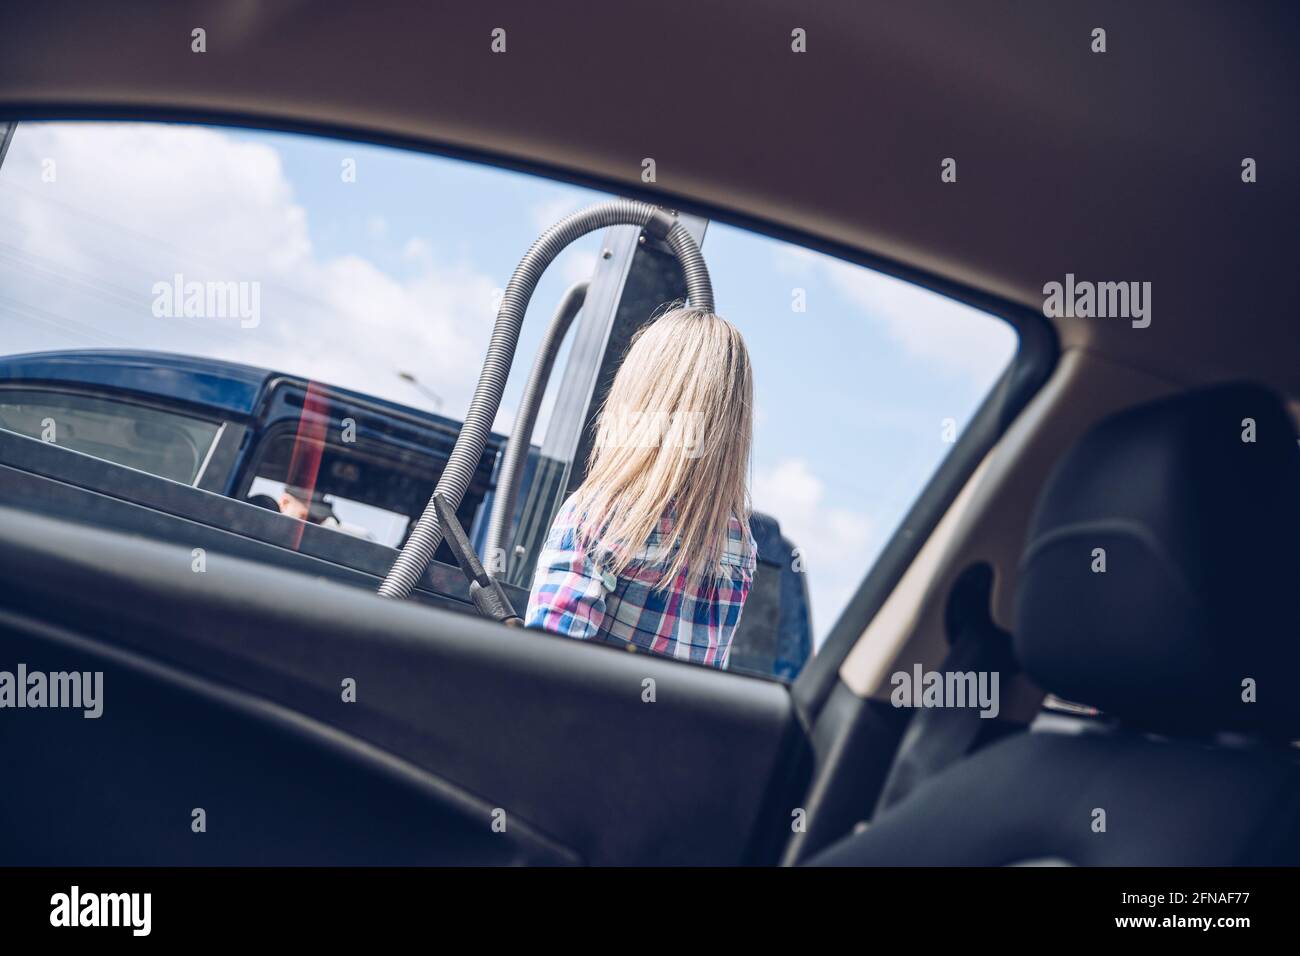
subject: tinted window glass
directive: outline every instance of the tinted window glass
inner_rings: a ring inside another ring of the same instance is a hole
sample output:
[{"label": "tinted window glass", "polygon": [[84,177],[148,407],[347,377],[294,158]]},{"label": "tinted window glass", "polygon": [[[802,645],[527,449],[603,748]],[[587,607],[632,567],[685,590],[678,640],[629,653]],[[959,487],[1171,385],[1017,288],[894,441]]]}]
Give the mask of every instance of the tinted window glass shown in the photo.
[{"label": "tinted window glass", "polygon": [[0,426],[11,431],[186,484],[195,484],[218,432],[218,424],[144,406],[79,395],[32,391],[0,390]]}]

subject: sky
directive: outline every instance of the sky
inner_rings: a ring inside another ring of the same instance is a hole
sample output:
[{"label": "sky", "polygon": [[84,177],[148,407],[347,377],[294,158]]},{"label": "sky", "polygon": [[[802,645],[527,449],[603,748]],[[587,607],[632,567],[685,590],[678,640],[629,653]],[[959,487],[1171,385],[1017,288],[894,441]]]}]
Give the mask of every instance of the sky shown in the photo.
[{"label": "sky", "polygon": [[[529,244],[559,218],[607,195],[546,179],[425,154],[299,135],[164,124],[49,123],[19,125],[0,173],[0,354],[73,348],[142,348],[222,358],[292,373],[462,418],[478,376],[501,291]],[[946,452],[943,421],[952,418],[959,432],[1010,359],[1017,343],[1011,326],[959,303],[865,268],[714,221],[703,244],[719,312],[739,327],[749,347],[755,376],[755,430],[751,485],[755,509],[776,517],[806,566],[815,632],[819,643]],[[507,433],[537,346],[564,288],[591,275],[601,241],[595,233],[574,244],[547,270],[532,300],[495,429]],[[153,287],[180,272],[187,280],[259,282],[260,319],[157,317]],[[533,439],[540,444],[566,355],[562,351]]]}]

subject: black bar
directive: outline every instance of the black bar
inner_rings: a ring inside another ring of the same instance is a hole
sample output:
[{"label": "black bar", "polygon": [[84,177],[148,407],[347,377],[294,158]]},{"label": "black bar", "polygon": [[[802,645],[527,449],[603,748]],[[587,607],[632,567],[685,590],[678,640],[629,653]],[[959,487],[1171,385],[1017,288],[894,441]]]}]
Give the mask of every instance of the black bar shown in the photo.
[{"label": "black bar", "polygon": [[[133,937],[133,927],[51,926],[71,910],[71,888],[76,885],[83,914],[99,894],[149,894],[149,938],[180,942],[292,938],[296,943],[420,935],[427,940],[496,942],[509,929],[536,940],[566,924],[594,921],[616,931],[661,933],[676,944],[696,937],[691,927],[708,913],[725,914],[726,933],[738,936],[775,930],[850,932],[863,941],[902,936],[920,947],[938,940],[963,940],[972,944],[1022,940],[1049,947],[1086,938],[1182,941],[1194,936],[1230,943],[1255,930],[1276,935],[1292,928],[1296,871],[1285,869],[1099,869],[1014,867],[998,869],[896,870],[627,870],[614,875],[591,870],[247,869],[0,869],[0,921],[7,943],[36,936],[84,942]],[[1179,919],[1211,920],[1209,928],[1176,924]],[[142,924],[143,895],[138,910],[120,912]]]}]

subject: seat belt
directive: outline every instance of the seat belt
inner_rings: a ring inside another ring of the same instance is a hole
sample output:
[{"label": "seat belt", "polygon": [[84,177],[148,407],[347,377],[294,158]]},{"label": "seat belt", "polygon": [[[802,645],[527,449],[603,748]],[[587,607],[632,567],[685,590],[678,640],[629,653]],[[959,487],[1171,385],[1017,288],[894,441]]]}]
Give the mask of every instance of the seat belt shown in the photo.
[{"label": "seat belt", "polygon": [[[989,719],[981,717],[979,707],[920,708],[910,719],[873,812],[872,819],[913,791],[918,784],[960,760],[971,751]],[[971,625],[963,627],[953,641],[941,667],[941,673],[962,672],[999,672],[999,694],[1018,669],[1011,647],[1010,635],[989,624],[982,627]]]}]

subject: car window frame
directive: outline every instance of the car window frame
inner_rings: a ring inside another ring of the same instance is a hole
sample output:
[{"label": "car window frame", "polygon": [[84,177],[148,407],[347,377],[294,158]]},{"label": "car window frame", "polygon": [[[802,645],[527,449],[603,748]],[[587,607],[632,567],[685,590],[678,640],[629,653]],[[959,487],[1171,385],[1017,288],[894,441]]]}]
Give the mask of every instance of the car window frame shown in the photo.
[{"label": "car window frame", "polygon": [[952,448],[923,488],[875,562],[864,570],[863,579],[822,644],[790,687],[801,719],[811,723],[830,695],[843,659],[915,557],[978,464],[1051,375],[1061,351],[1056,329],[1041,313],[1005,297],[906,262],[885,251],[862,248],[733,208],[680,194],[664,184],[648,184],[586,172],[529,157],[499,153],[435,138],[318,120],[196,107],[85,105],[53,107],[43,104],[0,111],[0,122],[97,121],[181,123],[332,138],[339,141],[389,147],[523,173],[606,193],[640,200],[741,229],[879,272],[968,305],[1011,326],[1019,338],[1016,353]]}]

